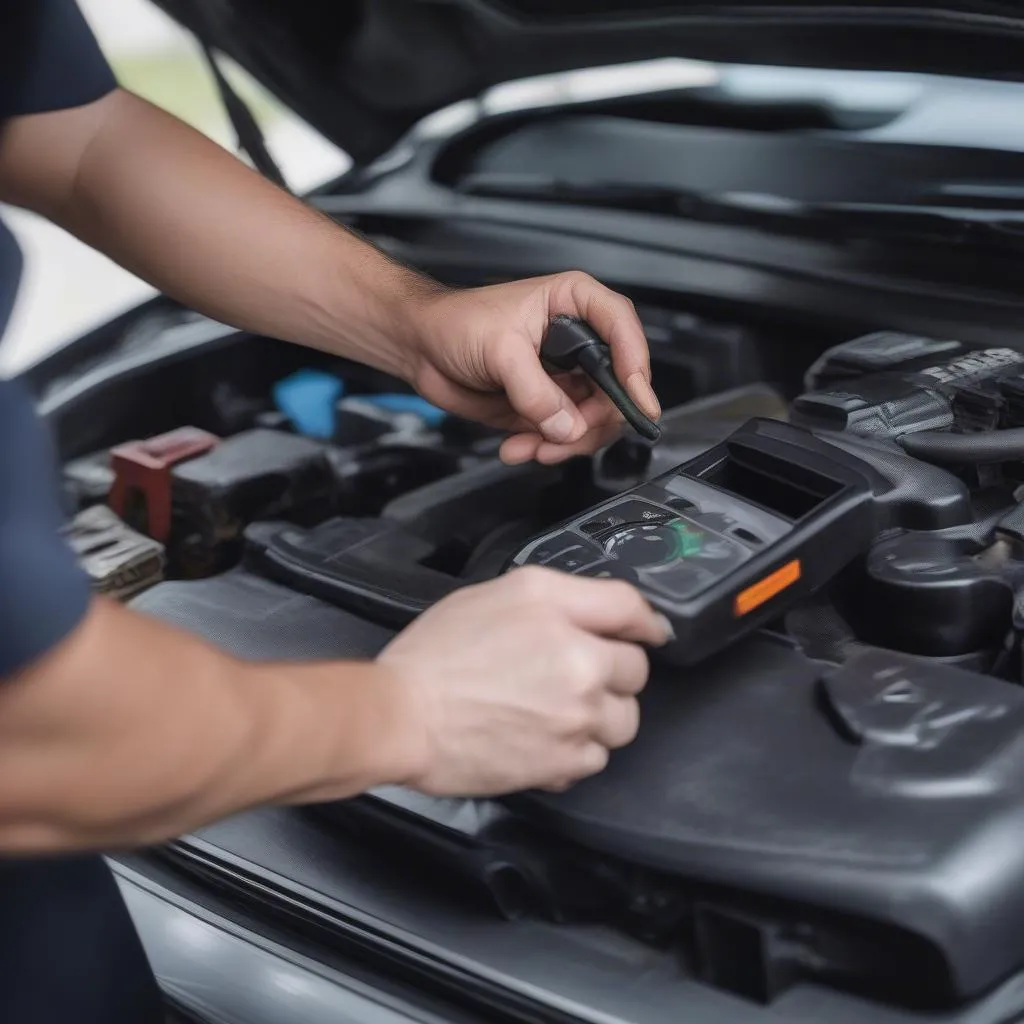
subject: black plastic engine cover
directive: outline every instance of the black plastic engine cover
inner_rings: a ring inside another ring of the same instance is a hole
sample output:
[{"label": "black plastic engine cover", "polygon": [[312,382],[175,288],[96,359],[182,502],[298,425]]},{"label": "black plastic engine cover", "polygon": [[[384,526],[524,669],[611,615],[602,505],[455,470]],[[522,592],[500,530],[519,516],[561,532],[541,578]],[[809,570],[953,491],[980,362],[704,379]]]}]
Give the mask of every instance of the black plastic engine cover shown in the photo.
[{"label": "black plastic engine cover", "polygon": [[[731,893],[734,908],[768,897],[799,923],[823,912],[846,916],[851,932],[872,921],[881,966],[897,964],[910,935],[928,972],[929,1001],[956,1004],[986,990],[1024,963],[1024,692],[1012,684],[870,648],[840,670],[827,669],[780,640],[762,634],[689,671],[658,668],[642,697],[643,715],[639,739],[613,756],[607,770],[561,794],[523,793],[504,802],[513,815],[601,860],[601,854]],[[392,634],[353,615],[237,570],[207,581],[159,584],[133,602],[136,608],[207,637],[239,656],[255,659],[372,656]],[[396,801],[391,819],[395,837],[414,864],[426,845],[451,842],[472,859],[474,844],[491,844],[504,818],[494,804],[411,796]],[[816,956],[828,978],[831,951],[819,950]],[[387,807],[381,806],[376,817],[387,825]]]},{"label": "black plastic engine cover", "polygon": [[[834,361],[843,353],[850,356],[862,349],[873,349],[876,356],[888,354],[895,363],[877,359],[876,364],[888,367],[854,379],[839,380],[830,387],[808,392],[795,399],[790,410],[793,422],[811,428],[849,432],[867,437],[893,438],[909,432],[949,429],[957,423],[956,396],[963,389],[1001,377],[1018,378],[1024,361],[1024,354],[1009,348],[980,349],[969,351],[957,350],[953,359],[947,354],[930,365],[922,366],[927,354],[940,355],[942,342],[932,342],[912,357],[909,352],[903,355],[888,335],[877,335],[855,340],[830,352]],[[912,339],[924,343],[929,339]]]},{"label": "black plastic engine cover", "polygon": [[844,593],[836,602],[856,636],[863,642],[934,658],[955,656],[1000,647],[1011,627],[1014,579],[1020,577],[1024,566],[1008,566],[985,557],[993,551],[971,538],[942,536],[934,533],[903,532],[882,538],[849,576]]},{"label": "black plastic engine cover", "polygon": [[509,805],[545,827],[584,846],[658,870],[884,923],[932,943],[943,968],[927,984],[953,1001],[977,995],[1024,962],[1024,787],[1024,693],[1008,683],[870,648],[824,682],[819,667],[781,642],[757,639],[680,677],[655,676],[643,697],[643,724],[638,741],[613,756],[608,770],[559,795],[532,793],[514,797]]}]

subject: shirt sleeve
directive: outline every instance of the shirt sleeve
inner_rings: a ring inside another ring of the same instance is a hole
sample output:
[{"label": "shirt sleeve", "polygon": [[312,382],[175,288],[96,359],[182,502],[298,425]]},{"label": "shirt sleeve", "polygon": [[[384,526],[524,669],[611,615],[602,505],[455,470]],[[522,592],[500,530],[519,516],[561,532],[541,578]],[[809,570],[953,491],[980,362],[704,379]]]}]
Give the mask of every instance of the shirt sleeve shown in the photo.
[{"label": "shirt sleeve", "polygon": [[58,471],[51,440],[43,422],[37,416],[31,396],[18,381],[0,381],[0,680],[35,660],[67,636],[84,617],[91,595],[90,582],[60,532],[64,518],[61,505]]},{"label": "shirt sleeve", "polygon": [[75,0],[27,0],[33,7],[28,44],[29,53],[24,63],[24,70],[6,105],[10,109],[0,109],[0,117],[39,113],[81,106],[101,98],[116,87],[116,80]]}]

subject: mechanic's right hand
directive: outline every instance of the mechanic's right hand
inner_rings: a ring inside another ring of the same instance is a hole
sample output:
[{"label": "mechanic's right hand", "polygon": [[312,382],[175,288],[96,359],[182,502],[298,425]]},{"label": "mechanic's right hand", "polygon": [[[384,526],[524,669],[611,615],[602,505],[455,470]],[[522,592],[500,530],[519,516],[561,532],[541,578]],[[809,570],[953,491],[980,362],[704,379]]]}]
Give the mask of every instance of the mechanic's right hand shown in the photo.
[{"label": "mechanic's right hand", "polygon": [[648,679],[648,658],[641,644],[660,646],[671,638],[668,622],[647,604],[636,589],[623,582],[579,578],[544,568],[526,567],[495,580],[456,592],[420,617],[383,651],[378,659],[400,693],[400,741],[411,745],[414,770],[404,783],[425,793],[449,796],[487,796],[533,788],[562,789],[605,768],[610,750],[628,744],[637,733],[639,714],[637,696]]}]

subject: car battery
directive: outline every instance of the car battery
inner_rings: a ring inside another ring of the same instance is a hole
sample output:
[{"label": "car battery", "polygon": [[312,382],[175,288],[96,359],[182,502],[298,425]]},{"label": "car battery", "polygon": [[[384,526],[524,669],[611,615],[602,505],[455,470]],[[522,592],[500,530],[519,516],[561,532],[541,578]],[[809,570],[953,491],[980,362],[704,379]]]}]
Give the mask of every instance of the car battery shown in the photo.
[{"label": "car battery", "polygon": [[124,601],[162,580],[164,573],[164,547],[158,542],[131,529],[106,505],[96,504],[77,514],[63,531],[80,564],[89,576],[94,591]]},{"label": "car battery", "polygon": [[221,570],[241,543],[244,527],[258,519],[284,519],[307,526],[333,514],[337,487],[335,476],[323,444],[300,435],[255,428],[226,439],[205,455],[180,463],[171,470],[174,525],[172,545],[176,568],[181,575],[198,576]]},{"label": "car battery", "polygon": [[110,462],[114,479],[109,495],[109,506],[131,526],[163,543],[169,539],[172,523],[171,468],[181,462],[208,452],[218,444],[218,437],[193,427],[184,427],[146,440],[129,442],[111,449]]}]

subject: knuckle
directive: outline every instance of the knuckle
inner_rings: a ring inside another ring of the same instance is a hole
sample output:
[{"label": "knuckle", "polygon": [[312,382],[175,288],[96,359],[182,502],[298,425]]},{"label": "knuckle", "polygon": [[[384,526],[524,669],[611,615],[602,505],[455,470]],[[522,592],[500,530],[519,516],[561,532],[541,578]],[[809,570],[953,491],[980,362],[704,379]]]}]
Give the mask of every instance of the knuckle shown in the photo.
[{"label": "knuckle", "polygon": [[565,282],[570,286],[588,285],[596,283],[595,279],[585,272],[580,270],[568,270],[562,275]]},{"label": "knuckle", "polygon": [[519,568],[512,576],[523,597],[531,601],[539,600],[547,596],[553,584],[553,571],[539,566],[530,565]]},{"label": "knuckle", "polygon": [[528,635],[526,639],[533,650],[549,658],[556,669],[564,670],[560,658],[566,644],[572,641],[567,638],[566,631],[561,622],[543,614],[540,610],[530,609],[531,613],[528,619]]},{"label": "knuckle", "polygon": [[599,712],[596,701],[587,694],[580,694],[578,686],[572,683],[567,683],[563,680],[560,698],[551,710],[551,723],[558,738],[563,741],[573,741],[588,737],[597,731],[599,721]]},{"label": "knuckle", "polygon": [[596,721],[597,717],[593,709],[581,703],[576,703],[564,713],[564,730],[566,735],[571,738],[590,736],[596,729]]},{"label": "knuckle", "polygon": [[631,614],[641,613],[646,607],[646,603],[638,590],[629,583],[621,580],[604,581],[609,602]]},{"label": "knuckle", "polygon": [[650,660],[646,651],[638,644],[629,644],[627,648],[628,652],[625,672],[628,676],[629,681],[640,683],[647,679],[650,669]]},{"label": "knuckle", "polygon": [[635,739],[639,731],[640,717],[639,705],[636,700],[629,700],[623,707],[617,746],[626,746]]},{"label": "knuckle", "polygon": [[650,658],[647,652],[641,648],[638,648],[636,677],[635,678],[638,692],[645,687],[650,677],[651,669],[651,663]]},{"label": "knuckle", "polygon": [[580,696],[585,696],[599,690],[604,663],[599,651],[594,650],[592,645],[578,642],[568,644],[563,647],[562,654],[563,659],[562,670],[567,678],[572,684],[573,691]]},{"label": "knuckle", "polygon": [[590,744],[584,750],[580,762],[581,775],[592,775],[603,771],[609,761],[609,751],[603,746],[596,744]]}]

